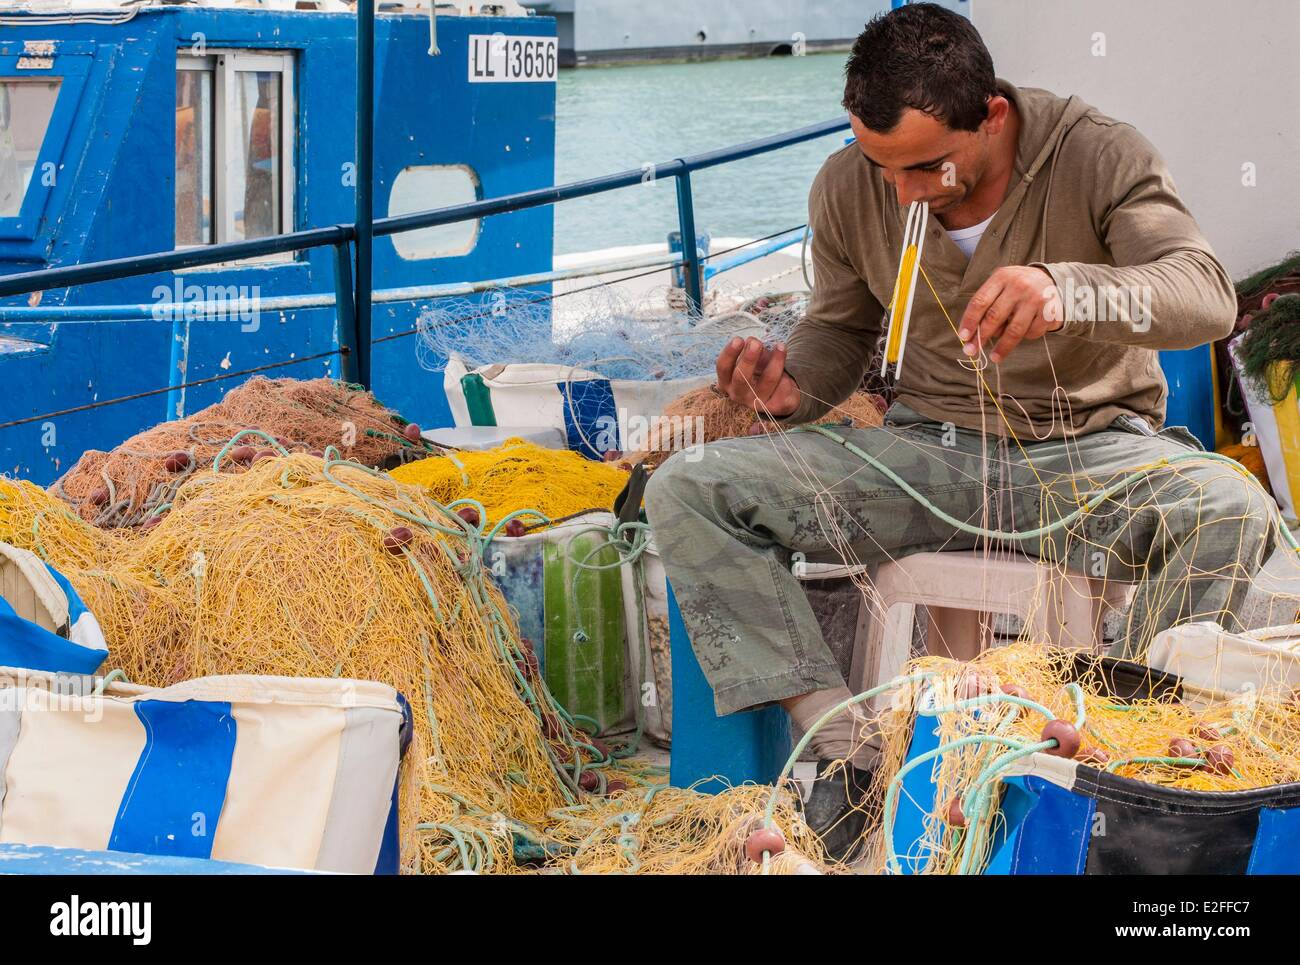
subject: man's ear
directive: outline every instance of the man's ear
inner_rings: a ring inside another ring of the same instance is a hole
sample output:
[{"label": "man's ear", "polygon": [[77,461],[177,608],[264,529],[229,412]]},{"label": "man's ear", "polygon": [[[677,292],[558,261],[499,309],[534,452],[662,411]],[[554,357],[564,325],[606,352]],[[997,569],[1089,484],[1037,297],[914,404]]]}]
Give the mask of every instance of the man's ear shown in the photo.
[{"label": "man's ear", "polygon": [[987,115],[982,127],[988,136],[996,136],[1001,132],[1007,121],[1010,111],[1010,103],[1008,99],[1000,94],[989,98],[987,102]]}]

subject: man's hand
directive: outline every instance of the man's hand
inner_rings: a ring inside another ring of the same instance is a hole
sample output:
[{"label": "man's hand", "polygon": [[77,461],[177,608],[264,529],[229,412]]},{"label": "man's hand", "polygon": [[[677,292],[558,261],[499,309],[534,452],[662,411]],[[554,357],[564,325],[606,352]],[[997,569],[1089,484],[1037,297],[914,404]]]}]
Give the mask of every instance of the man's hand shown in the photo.
[{"label": "man's hand", "polygon": [[1060,295],[1050,275],[1039,267],[1009,266],[997,269],[972,297],[960,322],[958,334],[966,356],[975,357],[985,345],[997,339],[990,359],[996,365],[1004,360],[1021,341],[1036,339],[1063,326],[1063,316]]},{"label": "man's hand", "polygon": [[778,418],[790,415],[798,408],[801,400],[801,393],[793,378],[785,372],[786,345],[782,342],[769,349],[758,338],[743,339],[737,336],[724,347],[717,360],[716,367],[718,389],[729,398],[759,413]]}]

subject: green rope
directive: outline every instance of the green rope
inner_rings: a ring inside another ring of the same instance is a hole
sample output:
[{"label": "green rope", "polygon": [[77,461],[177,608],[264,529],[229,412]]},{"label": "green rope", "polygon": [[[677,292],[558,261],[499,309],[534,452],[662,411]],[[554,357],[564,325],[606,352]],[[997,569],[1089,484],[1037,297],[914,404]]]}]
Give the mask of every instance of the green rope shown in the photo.
[{"label": "green rope", "polygon": [[[839,434],[824,426],[813,425],[795,428],[791,432],[808,431],[815,432],[837,443],[873,467],[934,516],[962,532],[991,540],[1008,541],[1025,541],[1038,539],[1070,525],[1134,482],[1177,463],[1195,461],[1219,462],[1234,468],[1247,481],[1262,489],[1255,477],[1235,460],[1216,452],[1191,452],[1164,457],[1158,464],[1132,472],[1090,498],[1069,514],[1049,524],[1025,531],[990,530],[951,516],[918,491],[883,462]],[[1281,520],[1280,510],[1272,513],[1274,524],[1292,550],[1300,552],[1300,544]]]},{"label": "green rope", "polygon": [[99,696],[103,695],[108,685],[116,681],[129,682],[128,678],[124,670],[120,668],[111,671],[106,675],[98,679],[93,690],[93,696]]},{"label": "green rope", "polygon": [[284,447],[269,433],[259,429],[250,428],[239,431],[224,445],[214,458],[212,469],[214,473],[219,472],[221,463],[229,451],[236,446],[240,439],[250,436],[259,437],[280,452],[280,454],[285,456],[289,455],[288,450]]}]

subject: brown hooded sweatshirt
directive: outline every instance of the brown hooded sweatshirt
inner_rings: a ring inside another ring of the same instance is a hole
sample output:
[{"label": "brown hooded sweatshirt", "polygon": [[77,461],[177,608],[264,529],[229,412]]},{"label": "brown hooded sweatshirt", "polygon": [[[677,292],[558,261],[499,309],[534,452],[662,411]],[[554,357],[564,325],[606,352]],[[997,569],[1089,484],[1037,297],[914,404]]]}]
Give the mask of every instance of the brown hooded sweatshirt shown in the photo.
[{"label": "brown hooded sweatshirt", "polygon": [[[970,298],[998,266],[1033,265],[1046,269],[1060,290],[1065,310],[1064,328],[1038,340],[1022,342],[999,366],[989,366],[984,376],[1022,442],[1102,429],[1124,414],[1141,416],[1156,429],[1163,425],[1167,391],[1156,350],[1192,348],[1229,334],[1235,317],[1235,299],[1231,282],[1178,195],[1162,157],[1132,126],[1106,117],[1082,101],[999,81],[1000,90],[1016,105],[1021,121],[1014,173],[1007,193],[969,261],[931,214],[921,264],[951,320],[946,319],[924,279],[919,274],[896,399],[926,417],[967,428],[997,431],[1003,421],[963,354],[955,329]],[[789,338],[786,368],[802,390],[802,405],[785,422],[810,421],[847,397],[859,384],[876,346],[895,282],[907,212],[879,173],[852,143],[826,160],[808,197],[814,286],[809,310]]]}]

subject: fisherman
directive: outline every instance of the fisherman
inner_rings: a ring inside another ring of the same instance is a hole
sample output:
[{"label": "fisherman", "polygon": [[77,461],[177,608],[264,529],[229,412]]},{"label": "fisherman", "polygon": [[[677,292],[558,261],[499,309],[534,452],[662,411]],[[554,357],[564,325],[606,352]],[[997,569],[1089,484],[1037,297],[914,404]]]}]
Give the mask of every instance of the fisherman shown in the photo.
[{"label": "fisherman", "polygon": [[[717,442],[667,460],[652,476],[645,503],[686,626],[721,715],[779,702],[802,730],[851,695],[790,565],[792,554],[872,564],[922,551],[1007,549],[1065,563],[1075,573],[1138,584],[1117,653],[1138,657],[1155,632],[1188,620],[1215,620],[1229,628],[1272,541],[1267,499],[1226,465],[1185,459],[1132,479],[1134,471],[1201,448],[1186,428],[1164,426],[1167,391],[1156,351],[1193,348],[1228,335],[1236,316],[1233,285],[1177,193],[1163,159],[1140,133],[1079,100],[997,80],[989,52],[969,20],[934,4],[917,2],[875,17],[856,40],[846,66],[844,100],[855,141],[827,158],[808,195],[814,287],[806,315],[785,344],[735,338],[717,359],[717,389],[755,411],[766,433]],[[858,388],[876,354],[895,284],[909,204],[929,202],[925,243],[902,369],[882,428],[834,430],[915,489],[916,496],[848,448],[812,431],[770,431],[816,420]],[[833,856],[848,858],[868,821],[866,795],[879,750],[870,722],[861,712],[840,714],[811,740],[820,764],[804,813]],[[1127,479],[1117,492],[1094,510],[1040,538],[995,542],[987,531],[1023,533],[1061,521],[1102,488]]]}]

